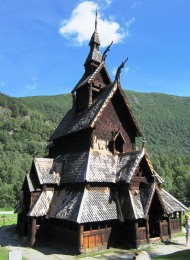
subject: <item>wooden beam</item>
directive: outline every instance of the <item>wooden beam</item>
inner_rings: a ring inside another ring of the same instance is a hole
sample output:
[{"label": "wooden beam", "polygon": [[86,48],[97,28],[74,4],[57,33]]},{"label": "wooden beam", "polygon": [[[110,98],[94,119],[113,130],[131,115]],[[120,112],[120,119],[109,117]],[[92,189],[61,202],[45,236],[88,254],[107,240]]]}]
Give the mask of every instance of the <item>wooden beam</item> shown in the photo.
[{"label": "wooden beam", "polygon": [[135,234],[136,240],[135,238],[136,248],[138,248],[139,244],[139,239],[138,226],[138,220],[136,220],[135,223]]},{"label": "wooden beam", "polygon": [[78,231],[79,235],[79,252],[82,253],[84,252],[83,238],[84,226],[85,225],[79,225]]},{"label": "wooden beam", "polygon": [[171,240],[171,226],[170,215],[168,215],[168,229],[169,237]]},{"label": "wooden beam", "polygon": [[33,246],[35,242],[36,238],[35,240],[36,234],[36,219],[34,216],[31,220],[31,231],[30,242],[31,246]]},{"label": "wooden beam", "polygon": [[149,223],[149,215],[147,215],[146,222],[146,235],[147,241],[149,244],[150,240],[150,236]]}]

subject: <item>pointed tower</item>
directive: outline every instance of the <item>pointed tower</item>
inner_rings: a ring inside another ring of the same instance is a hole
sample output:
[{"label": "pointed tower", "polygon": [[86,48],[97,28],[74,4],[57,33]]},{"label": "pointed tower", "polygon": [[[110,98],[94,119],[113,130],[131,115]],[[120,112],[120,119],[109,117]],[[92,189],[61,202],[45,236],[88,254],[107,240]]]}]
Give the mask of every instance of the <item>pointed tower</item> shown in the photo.
[{"label": "pointed tower", "polygon": [[97,12],[96,10],[95,23],[95,29],[90,40],[89,44],[90,48],[90,51],[88,55],[84,64],[85,70],[85,71],[82,77],[76,85],[72,91],[73,97],[73,105],[75,108],[76,113],[80,112],[88,107],[92,104],[93,100],[101,91],[105,86],[111,83],[111,80],[106,68],[105,65],[104,59],[101,54],[99,50],[100,43],[99,36],[97,30]]},{"label": "pointed tower", "polygon": [[93,33],[89,43],[90,49],[90,53],[88,55],[86,60],[84,64],[85,68],[86,75],[87,74],[89,74],[94,71],[101,62],[102,60],[102,56],[99,50],[100,43],[99,36],[97,30],[97,12],[96,10],[95,24],[95,28],[94,33]]}]

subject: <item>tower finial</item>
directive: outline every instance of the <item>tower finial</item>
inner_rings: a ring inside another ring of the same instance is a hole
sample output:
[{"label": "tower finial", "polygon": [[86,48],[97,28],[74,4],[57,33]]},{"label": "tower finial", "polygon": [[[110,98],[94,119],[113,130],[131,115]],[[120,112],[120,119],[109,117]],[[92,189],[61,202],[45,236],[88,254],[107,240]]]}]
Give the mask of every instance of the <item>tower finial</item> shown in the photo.
[{"label": "tower finial", "polygon": [[124,60],[126,61],[122,61],[121,65],[119,66],[116,73],[115,80],[119,80],[120,78],[121,71],[128,59],[128,57]]},{"label": "tower finial", "polygon": [[95,31],[97,31],[97,9],[96,7],[95,20]]}]

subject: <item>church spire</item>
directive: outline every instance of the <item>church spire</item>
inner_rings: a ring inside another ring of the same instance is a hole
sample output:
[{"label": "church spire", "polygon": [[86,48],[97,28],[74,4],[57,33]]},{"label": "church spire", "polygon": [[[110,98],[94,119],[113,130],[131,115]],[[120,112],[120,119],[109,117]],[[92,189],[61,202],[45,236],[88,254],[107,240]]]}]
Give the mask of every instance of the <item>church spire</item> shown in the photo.
[{"label": "church spire", "polygon": [[95,23],[95,30],[97,33],[97,8],[96,10]]},{"label": "church spire", "polygon": [[96,9],[95,18],[95,28],[90,40],[89,44],[90,48],[90,52],[85,62],[84,66],[87,67],[89,64],[96,63],[100,64],[102,60],[102,57],[100,52],[99,51],[100,42],[98,32],[97,33],[98,17],[97,11]]}]

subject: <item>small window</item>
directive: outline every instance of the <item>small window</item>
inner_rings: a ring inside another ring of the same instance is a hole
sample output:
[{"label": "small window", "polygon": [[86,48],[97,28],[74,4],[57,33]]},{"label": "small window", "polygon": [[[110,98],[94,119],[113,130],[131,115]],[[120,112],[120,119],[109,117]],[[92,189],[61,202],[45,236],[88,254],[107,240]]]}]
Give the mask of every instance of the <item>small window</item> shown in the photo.
[{"label": "small window", "polygon": [[116,137],[115,142],[115,150],[119,152],[120,153],[124,152],[123,151],[124,140],[121,134],[119,133],[120,134]]},{"label": "small window", "polygon": [[110,151],[115,154],[116,153],[122,153],[123,151],[123,147],[125,142],[123,137],[121,133],[119,132],[112,132],[113,139],[110,141],[109,146]]}]

